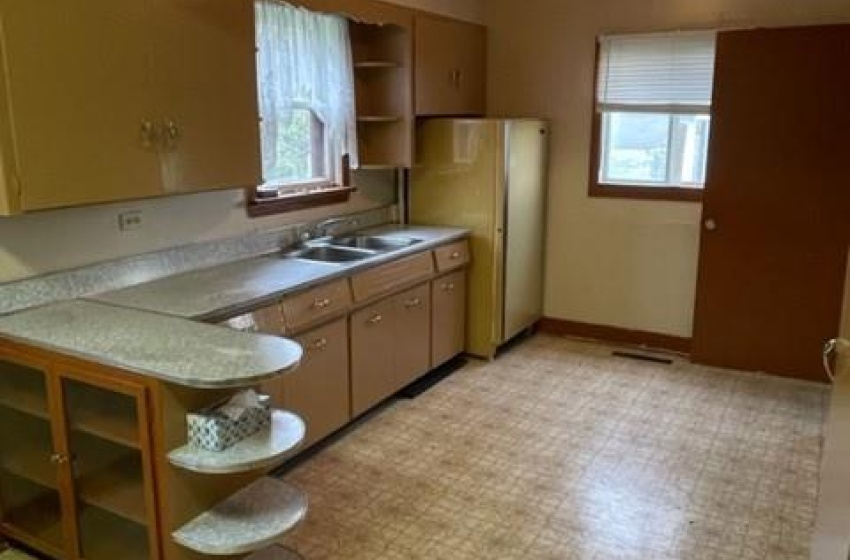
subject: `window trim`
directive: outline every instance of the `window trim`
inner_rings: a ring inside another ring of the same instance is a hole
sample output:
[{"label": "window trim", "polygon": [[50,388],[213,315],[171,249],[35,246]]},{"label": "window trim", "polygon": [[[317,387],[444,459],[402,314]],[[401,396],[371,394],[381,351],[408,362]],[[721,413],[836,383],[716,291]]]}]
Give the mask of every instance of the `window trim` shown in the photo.
[{"label": "window trim", "polygon": [[602,161],[602,117],[597,96],[597,90],[600,56],[600,43],[596,40],[593,77],[591,84],[592,92],[591,114],[592,118],[591,128],[588,188],[588,195],[592,198],[608,198],[659,201],[686,202],[702,202],[705,186],[701,188],[685,185],[657,186],[642,186],[624,183],[603,183],[599,180]]}]

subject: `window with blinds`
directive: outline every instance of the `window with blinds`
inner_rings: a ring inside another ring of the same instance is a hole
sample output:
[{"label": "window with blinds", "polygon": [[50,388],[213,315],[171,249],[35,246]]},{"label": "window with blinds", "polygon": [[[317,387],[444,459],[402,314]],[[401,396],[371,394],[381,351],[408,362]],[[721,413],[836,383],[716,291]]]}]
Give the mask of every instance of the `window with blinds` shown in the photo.
[{"label": "window with blinds", "polygon": [[605,36],[599,39],[599,64],[597,74],[596,107],[599,114],[598,186],[676,187],[701,188],[705,180],[715,53],[715,32],[689,32],[639,35]]}]

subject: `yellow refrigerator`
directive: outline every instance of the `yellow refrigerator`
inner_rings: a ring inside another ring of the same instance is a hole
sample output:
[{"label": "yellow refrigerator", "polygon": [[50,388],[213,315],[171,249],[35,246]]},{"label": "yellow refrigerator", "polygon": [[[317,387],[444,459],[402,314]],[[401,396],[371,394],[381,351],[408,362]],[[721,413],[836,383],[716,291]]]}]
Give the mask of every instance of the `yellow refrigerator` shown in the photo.
[{"label": "yellow refrigerator", "polygon": [[533,119],[430,119],[417,126],[416,161],[411,173],[408,205],[410,221],[415,224],[465,227],[471,230],[472,263],[469,272],[467,319],[467,353],[491,360],[500,345],[532,326],[542,317],[548,140],[549,128],[545,121]]}]

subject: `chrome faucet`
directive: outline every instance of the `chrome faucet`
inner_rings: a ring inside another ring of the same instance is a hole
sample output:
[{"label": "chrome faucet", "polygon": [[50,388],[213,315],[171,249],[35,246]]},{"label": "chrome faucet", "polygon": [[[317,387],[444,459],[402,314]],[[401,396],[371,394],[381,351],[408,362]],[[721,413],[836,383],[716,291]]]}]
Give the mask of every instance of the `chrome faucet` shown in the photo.
[{"label": "chrome faucet", "polygon": [[345,225],[356,227],[359,223],[358,219],[344,218],[331,218],[321,222],[314,227],[315,235],[318,237],[324,237],[329,236],[332,229],[337,229]]}]

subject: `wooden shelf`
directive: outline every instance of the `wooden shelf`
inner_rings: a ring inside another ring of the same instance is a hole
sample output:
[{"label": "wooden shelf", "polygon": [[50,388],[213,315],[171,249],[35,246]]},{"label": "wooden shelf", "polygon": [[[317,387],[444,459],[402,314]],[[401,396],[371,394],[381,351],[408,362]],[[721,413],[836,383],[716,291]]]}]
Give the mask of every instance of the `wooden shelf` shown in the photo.
[{"label": "wooden shelf", "polygon": [[45,419],[49,418],[45,394],[27,390],[10,384],[11,385],[3,385],[0,389],[0,405],[10,409],[40,418]]},{"label": "wooden shelf", "polygon": [[[138,524],[144,525],[147,521],[145,507],[143,481],[140,476],[135,476],[137,462],[134,457],[128,457],[113,462],[106,467],[85,474],[75,481],[77,493],[82,502],[105,510]],[[16,476],[50,489],[57,490],[58,484],[55,466],[48,461],[51,451],[20,447],[14,453],[0,460],[0,467]]]},{"label": "wooden shelf", "polygon": [[140,447],[139,440],[139,427],[134,417],[123,417],[116,415],[115,411],[92,409],[75,409],[70,413],[71,429],[87,433],[121,445],[137,449]]},{"label": "wooden shelf", "polygon": [[89,560],[113,560],[117,558],[124,560],[149,560],[148,534],[146,528],[117,517],[96,508],[85,508],[81,511],[79,520],[80,540],[84,559]]},{"label": "wooden shelf", "polygon": [[[61,521],[58,515],[59,509],[58,494],[45,492],[21,506],[6,511],[2,523],[5,531],[11,535],[50,555],[61,555],[64,540],[62,533]],[[55,516],[50,512],[57,512]]]},{"label": "wooden shelf", "polygon": [[79,497],[85,503],[102,509],[140,525],[147,525],[147,520],[145,508],[144,487],[137,459],[132,456],[124,459],[113,462],[105,468],[99,469],[80,478],[77,484]]},{"label": "wooden shelf", "polygon": [[307,510],[307,499],[303,492],[279,480],[264,476],[172,533],[173,541],[193,551],[210,555],[234,555],[250,553],[273,545],[303,519]]},{"label": "wooden shelf", "polygon": [[354,67],[358,69],[389,69],[400,68],[403,66],[397,62],[391,61],[373,60],[375,61],[362,61],[354,63]]},{"label": "wooden shelf", "polygon": [[369,116],[358,116],[357,121],[361,123],[392,123],[401,121],[405,117],[399,116],[389,116],[371,115]]},{"label": "wooden shelf", "polygon": [[214,474],[236,473],[269,468],[283,461],[297,450],[304,439],[306,431],[305,425],[301,418],[289,412],[277,410],[272,412],[271,426],[223,451],[217,452],[204,450],[186,445],[169,453],[168,460],[173,466],[196,472]]}]

